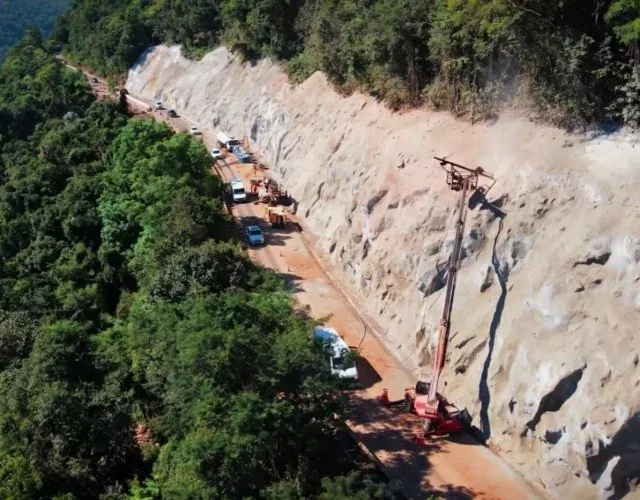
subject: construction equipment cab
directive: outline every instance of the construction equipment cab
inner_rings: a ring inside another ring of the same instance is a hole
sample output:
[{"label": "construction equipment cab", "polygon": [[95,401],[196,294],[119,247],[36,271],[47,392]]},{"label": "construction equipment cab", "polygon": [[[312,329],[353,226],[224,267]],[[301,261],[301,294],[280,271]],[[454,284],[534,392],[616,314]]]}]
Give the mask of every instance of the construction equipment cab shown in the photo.
[{"label": "construction equipment cab", "polygon": [[232,196],[234,202],[238,203],[239,202],[243,202],[247,200],[247,195],[242,180],[234,176],[230,183],[230,188]]},{"label": "construction equipment cab", "polygon": [[329,353],[329,360],[331,373],[343,379],[357,380],[358,376],[355,360],[355,356],[342,338],[335,329],[323,326],[314,328],[313,336],[315,340],[327,346]]}]

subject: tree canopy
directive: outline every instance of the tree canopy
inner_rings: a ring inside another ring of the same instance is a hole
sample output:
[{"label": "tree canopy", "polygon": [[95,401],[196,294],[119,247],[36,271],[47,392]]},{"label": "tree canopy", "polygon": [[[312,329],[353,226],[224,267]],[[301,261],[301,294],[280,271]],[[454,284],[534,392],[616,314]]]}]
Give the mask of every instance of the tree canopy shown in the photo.
[{"label": "tree canopy", "polygon": [[59,23],[54,38],[68,56],[105,73],[124,73],[150,45],[161,42],[182,44],[187,55],[197,56],[222,43],[250,58],[264,55],[283,60],[293,80],[300,81],[322,69],[341,92],[359,88],[378,96],[394,108],[425,103],[479,120],[495,115],[504,103],[521,102],[535,117],[568,127],[599,122],[638,125],[640,119],[639,72],[640,3],[636,0],[293,0],[204,0],[199,2],[150,0],[99,2],[92,0],[78,0]]},{"label": "tree canopy", "polygon": [[26,28],[30,26],[34,26],[40,29],[43,33],[48,34],[52,31],[55,20],[59,14],[63,12],[69,2],[68,0],[0,0],[0,64],[4,58],[6,50],[22,38]]},{"label": "tree canopy", "polygon": [[251,262],[234,239],[233,220],[223,212],[221,181],[211,173],[211,160],[201,142],[153,121],[128,118],[119,103],[95,101],[83,76],[66,68],[45,51],[39,34],[32,30],[10,52],[0,71],[0,364],[0,498],[8,498],[314,498],[340,490],[345,498],[362,498],[363,492],[379,490],[363,484],[342,446],[343,433],[335,417],[345,411],[343,395],[329,372],[326,354],[311,338],[313,322],[298,311],[281,277]]}]

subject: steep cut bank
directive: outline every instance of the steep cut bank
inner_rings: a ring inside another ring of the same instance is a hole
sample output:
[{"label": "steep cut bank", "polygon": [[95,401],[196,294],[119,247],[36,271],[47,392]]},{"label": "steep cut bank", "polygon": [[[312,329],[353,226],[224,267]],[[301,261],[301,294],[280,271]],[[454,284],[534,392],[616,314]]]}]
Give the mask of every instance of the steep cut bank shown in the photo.
[{"label": "steep cut bank", "polygon": [[513,468],[557,497],[620,498],[634,489],[640,475],[640,264],[640,147],[637,137],[628,134],[577,136],[515,118],[503,118],[492,124],[469,125],[444,114],[419,110],[395,115],[367,96],[339,97],[319,72],[299,86],[291,86],[278,66],[266,60],[242,64],[224,49],[215,50],[198,63],[182,58],[179,47],[158,47],[146,53],[130,72],[126,88],[151,99],[160,98],[206,127],[246,136],[272,167],[272,174],[286,185],[298,203],[298,213],[318,239],[319,250],[336,270],[336,275],[384,329],[385,342],[416,372],[429,369],[431,348],[436,339],[446,256],[452,240],[451,216],[456,197],[446,186],[444,173],[431,157],[436,154],[470,165],[480,164],[499,178],[488,196],[506,216],[502,218],[496,209],[476,209],[469,217],[455,305],[445,392],[458,406],[467,406],[488,441]]}]

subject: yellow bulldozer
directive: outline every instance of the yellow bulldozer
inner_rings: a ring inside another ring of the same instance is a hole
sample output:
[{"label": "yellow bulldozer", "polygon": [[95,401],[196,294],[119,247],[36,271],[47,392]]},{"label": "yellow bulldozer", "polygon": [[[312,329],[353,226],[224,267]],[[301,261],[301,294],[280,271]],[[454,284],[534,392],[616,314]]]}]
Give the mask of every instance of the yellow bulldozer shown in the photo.
[{"label": "yellow bulldozer", "polygon": [[286,212],[282,206],[266,206],[266,216],[268,221],[275,227],[285,227],[288,219]]}]

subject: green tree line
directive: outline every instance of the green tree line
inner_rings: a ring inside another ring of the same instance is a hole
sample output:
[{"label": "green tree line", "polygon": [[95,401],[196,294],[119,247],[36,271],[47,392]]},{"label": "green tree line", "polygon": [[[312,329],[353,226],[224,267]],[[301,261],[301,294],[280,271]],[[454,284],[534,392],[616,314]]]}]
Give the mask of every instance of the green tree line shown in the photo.
[{"label": "green tree line", "polygon": [[324,71],[337,88],[347,93],[359,88],[386,101],[392,107],[427,104],[478,120],[495,115],[505,103],[516,103],[530,110],[534,117],[567,127],[597,123],[638,125],[640,121],[639,72],[640,4],[637,0],[199,0],[134,0],[76,0],[57,26],[55,41],[72,58],[107,74],[123,74],[150,45],[162,42],[182,44],[187,55],[197,56],[222,43],[250,58],[264,55],[285,61],[290,76],[299,82],[318,70]]},{"label": "green tree line", "polygon": [[10,51],[0,73],[0,498],[108,499],[199,498],[375,498],[381,487],[365,484],[343,449],[343,432],[334,417],[346,411],[341,390],[328,371],[325,351],[311,340],[312,321],[297,311],[281,277],[252,263],[233,239],[233,221],[222,211],[220,180],[211,174],[211,160],[202,143],[151,120],[130,119],[118,103],[95,101],[83,74],[67,69],[44,49],[38,32],[32,31]]}]

